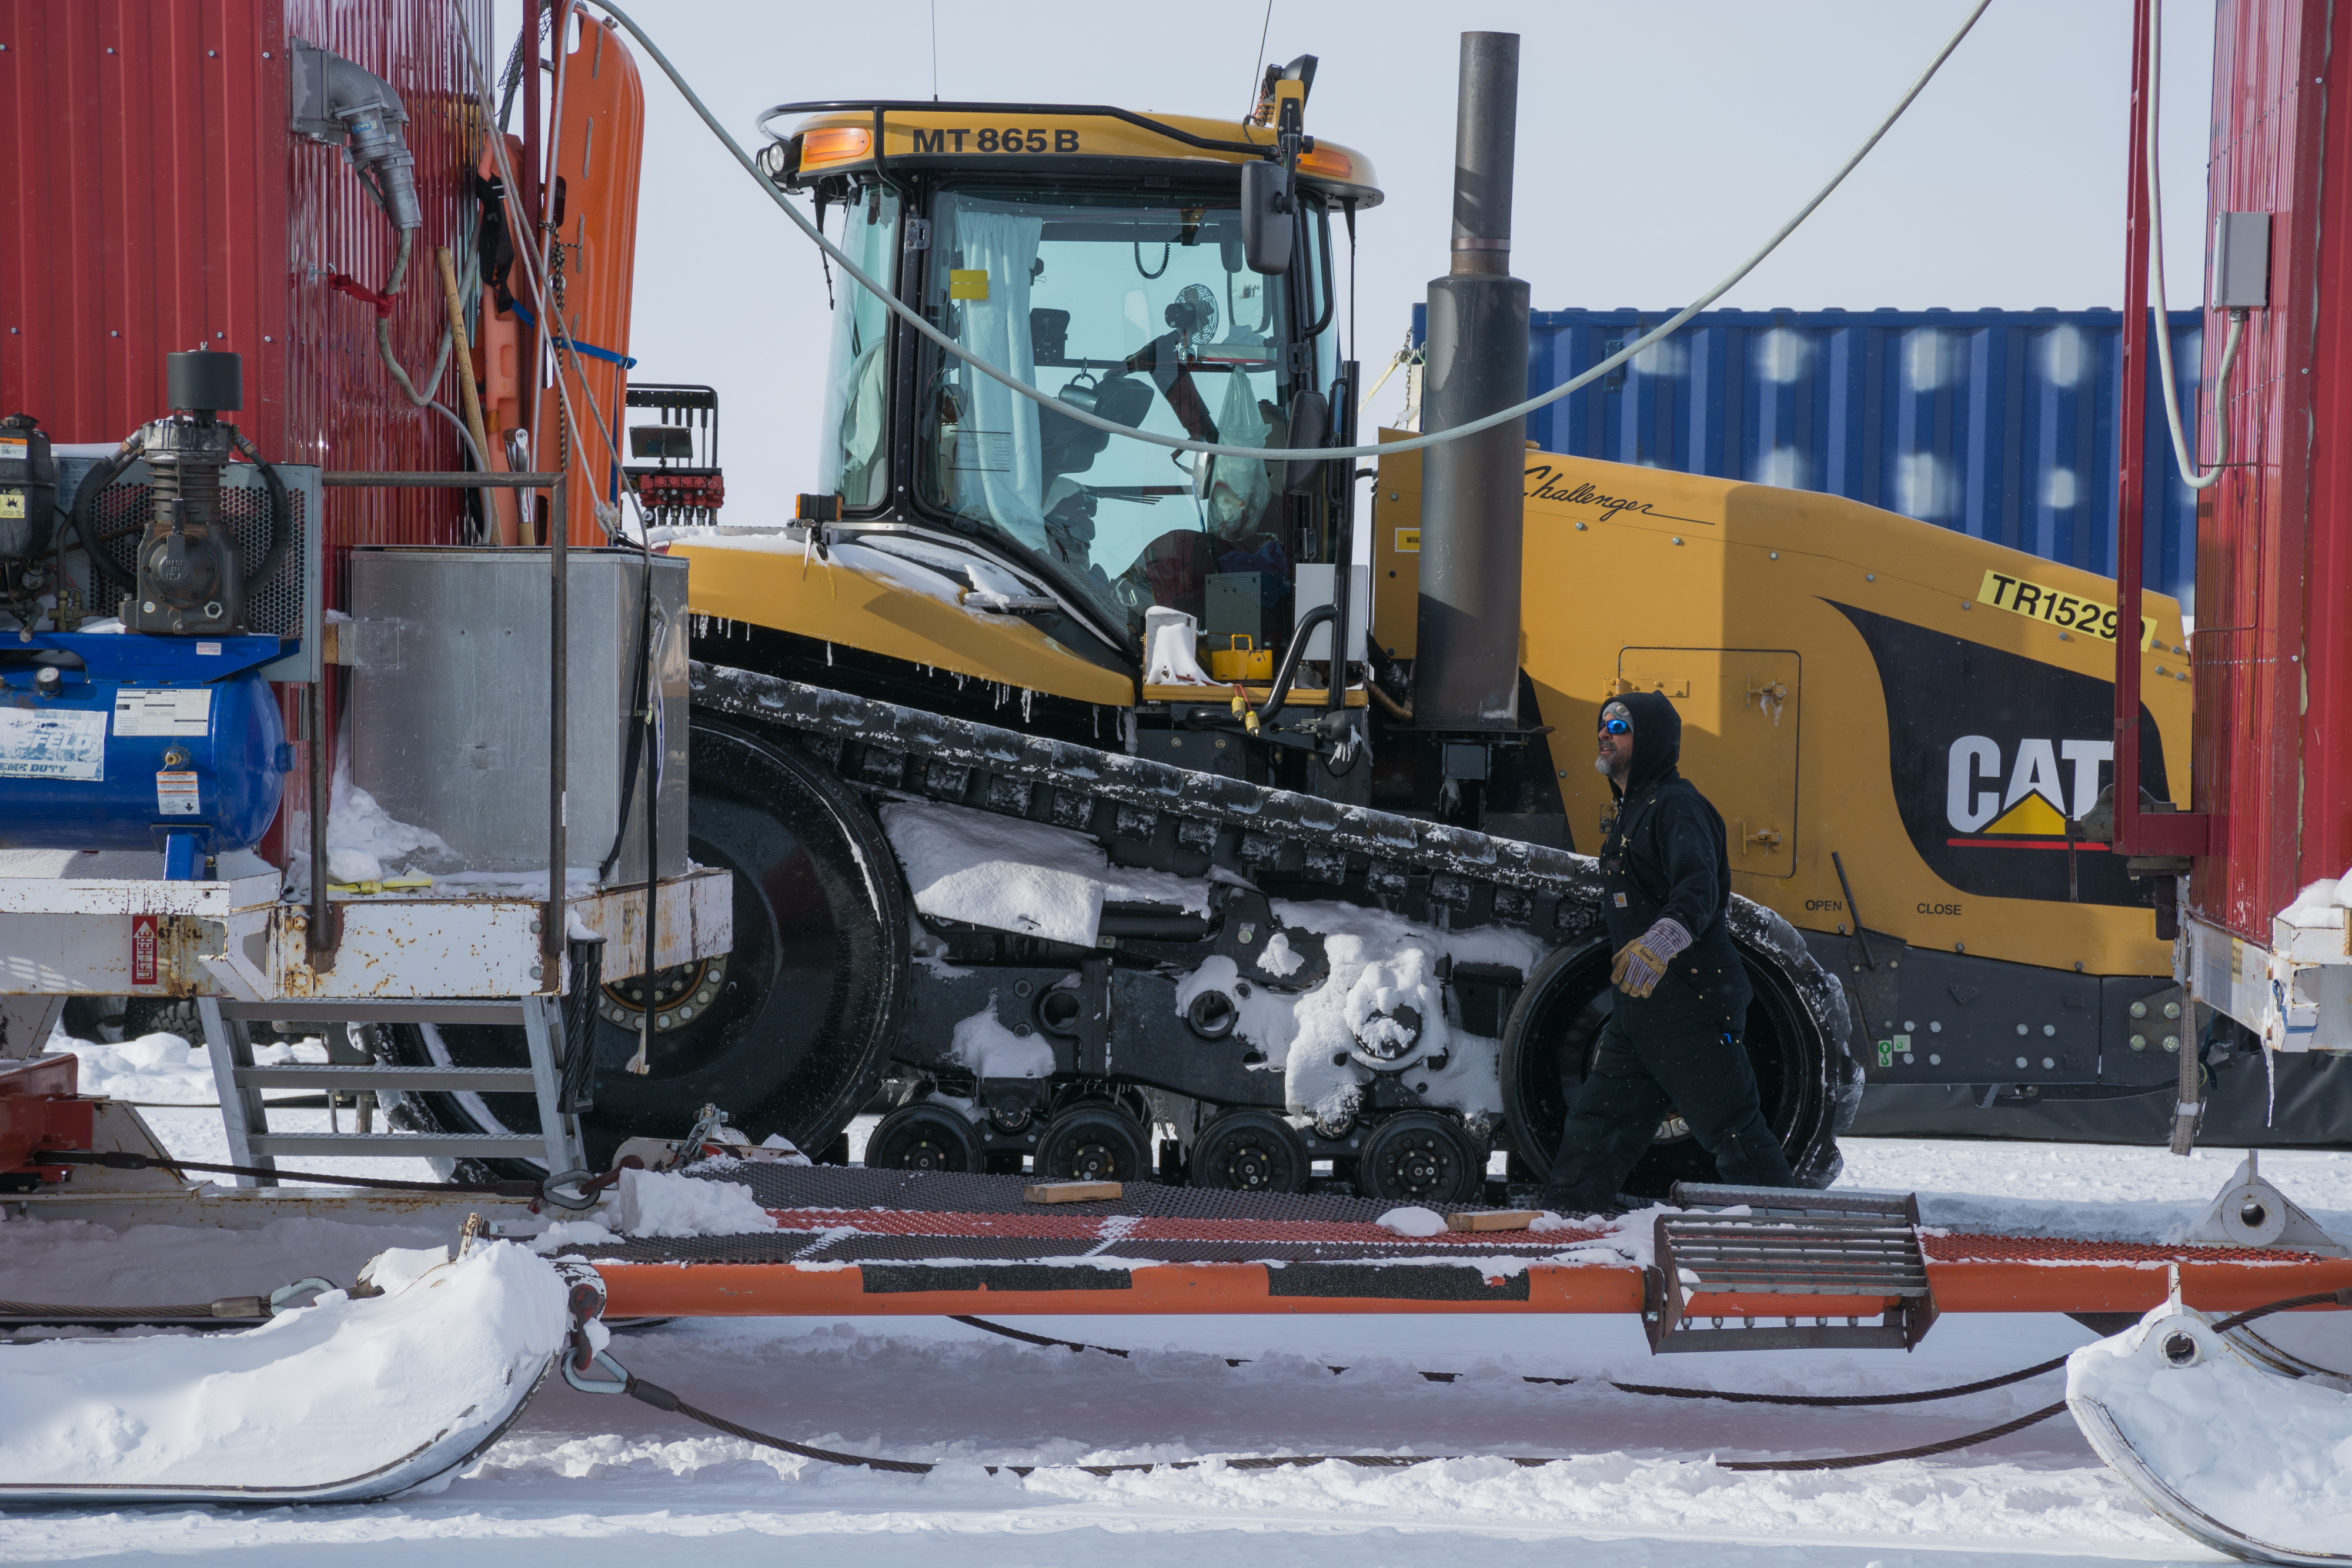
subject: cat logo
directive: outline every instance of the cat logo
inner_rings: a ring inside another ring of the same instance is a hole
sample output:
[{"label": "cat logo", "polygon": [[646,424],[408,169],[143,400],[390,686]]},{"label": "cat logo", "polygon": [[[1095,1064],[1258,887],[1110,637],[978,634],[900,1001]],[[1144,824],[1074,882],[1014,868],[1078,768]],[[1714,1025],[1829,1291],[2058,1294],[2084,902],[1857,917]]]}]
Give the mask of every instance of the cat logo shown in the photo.
[{"label": "cat logo", "polygon": [[[2016,742],[2013,765],[2005,773],[2000,742],[1984,735],[1963,735],[1949,744],[1945,816],[1954,835],[1946,840],[1948,846],[1972,848],[2063,848],[2067,841],[2067,820],[2082,818],[2097,800],[2103,766],[2113,762],[2112,740],[2024,738]],[[2104,851],[2104,843],[2078,846]]]},{"label": "cat logo", "polygon": [[[2129,879],[2125,859],[2075,835],[2070,858],[2067,828],[2089,810],[2112,776],[2113,685],[2091,675],[1889,618],[1856,606],[1839,605],[1866,643],[1885,692],[1902,695],[1886,705],[1889,778],[1906,837],[1927,869],[1960,894],[2130,906],[2142,901],[2145,889]],[[2168,799],[2167,758],[2157,725],[2143,704],[2140,734],[2143,785],[2159,799]]]}]

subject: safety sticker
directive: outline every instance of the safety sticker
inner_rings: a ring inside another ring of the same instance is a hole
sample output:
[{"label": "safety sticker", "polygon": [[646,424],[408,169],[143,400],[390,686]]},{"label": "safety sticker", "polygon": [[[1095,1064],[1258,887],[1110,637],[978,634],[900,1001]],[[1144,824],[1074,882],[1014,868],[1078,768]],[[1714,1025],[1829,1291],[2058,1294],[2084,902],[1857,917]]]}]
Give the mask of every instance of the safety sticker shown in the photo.
[{"label": "safety sticker", "polygon": [[131,942],[131,979],[133,986],[151,986],[158,983],[159,920],[155,915],[142,914],[132,916]]},{"label": "safety sticker", "polygon": [[[2114,607],[2035,581],[1986,570],[1978,595],[1986,604],[2059,627],[2111,642],[2116,639],[2118,611]],[[2156,628],[2155,618],[2144,616],[2141,646],[2144,651],[2153,644]]]},{"label": "safety sticker", "polygon": [[159,771],[156,775],[157,810],[160,816],[196,816],[201,812],[197,773],[191,771]]},{"label": "safety sticker", "polygon": [[209,729],[212,689],[207,685],[189,688],[127,688],[117,691],[114,708],[114,732],[119,737],[205,737]]},{"label": "safety sticker", "polygon": [[0,437],[0,462],[29,462],[29,440],[21,436]]},{"label": "safety sticker", "polygon": [[1401,528],[1395,530],[1395,549],[1397,553],[1419,553],[1421,549],[1421,530],[1417,528]]},{"label": "safety sticker", "polygon": [[26,492],[20,489],[0,490],[0,519],[21,519],[26,516]]},{"label": "safety sticker", "polygon": [[956,441],[951,467],[955,472],[1011,473],[1013,465],[1013,438],[1011,433],[973,429],[962,431]]},{"label": "safety sticker", "polygon": [[94,781],[103,780],[107,716],[103,709],[25,708],[0,706],[0,777]]},{"label": "safety sticker", "polygon": [[956,268],[950,271],[949,298],[959,300],[985,300],[989,298],[989,274],[983,269],[967,269]]}]

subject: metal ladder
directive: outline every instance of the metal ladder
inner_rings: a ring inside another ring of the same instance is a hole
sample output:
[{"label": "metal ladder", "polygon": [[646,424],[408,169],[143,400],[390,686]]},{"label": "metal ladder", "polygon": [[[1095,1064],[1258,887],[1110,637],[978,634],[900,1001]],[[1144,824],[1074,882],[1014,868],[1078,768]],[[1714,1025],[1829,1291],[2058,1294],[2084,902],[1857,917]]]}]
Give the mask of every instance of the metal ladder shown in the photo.
[{"label": "metal ladder", "polygon": [[[274,1169],[278,1156],[388,1155],[396,1156],[463,1158],[519,1157],[544,1161],[550,1174],[583,1169],[585,1162],[577,1117],[561,1111],[564,1022],[562,998],[533,996],[498,1000],[293,1000],[246,1003],[201,997],[197,1001],[218,1092],[232,1164]],[[536,1098],[542,1134],[273,1133],[269,1131],[263,1088],[323,1088],[330,1095],[358,1091],[529,1092]],[[350,1024],[356,1023],[520,1024],[528,1040],[529,1065],[511,1067],[359,1065],[336,1060],[335,1043]],[[256,1065],[247,1025],[254,1022],[319,1024],[331,1041],[329,1062]],[[266,1177],[238,1176],[238,1186],[276,1185]]]}]

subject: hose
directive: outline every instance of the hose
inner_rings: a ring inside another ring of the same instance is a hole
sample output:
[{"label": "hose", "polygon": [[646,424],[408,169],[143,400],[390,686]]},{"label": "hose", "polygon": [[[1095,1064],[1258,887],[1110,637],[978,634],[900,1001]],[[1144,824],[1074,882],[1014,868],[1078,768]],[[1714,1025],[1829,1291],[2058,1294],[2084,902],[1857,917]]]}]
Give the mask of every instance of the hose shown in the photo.
[{"label": "hose", "polygon": [[[452,336],[446,325],[430,377],[421,392],[415,385],[392,348],[389,315],[379,313],[376,324],[376,339],[379,355],[393,378],[413,407],[435,406],[433,397],[451,357]],[[395,261],[382,294],[395,300],[403,290],[413,246],[415,229],[400,229]]]},{"label": "hose", "polygon": [[2230,429],[2224,410],[2228,383],[2248,315],[2243,308],[2229,309],[2230,323],[2212,394],[2216,447],[2214,467],[2200,477],[2184,433],[2175,379],[2166,297],[2158,152],[2161,0],[2147,4],[2148,66],[2144,142],[2155,319],[2153,329],[2172,452],[2183,483],[2192,490],[2202,491],[2217,483],[2228,465]]},{"label": "hose", "polygon": [[265,581],[277,570],[290,547],[292,509],[289,495],[275,467],[263,459],[253,443],[239,430],[232,425],[229,437],[236,450],[255,465],[263,479],[271,516],[268,541],[260,564],[246,575],[244,581],[247,587]]},{"label": "hose", "polygon": [[1887,133],[1983,15],[1991,0],[1979,0],[1914,84],[1832,178],[1752,255],[1714,287],[1656,328],[1557,388],[1480,419],[1441,432],[1381,444],[1313,448],[1253,448],[1167,436],[1131,428],[1069,405],[967,350],[887,288],[825,237],[758,168],[651,37],[612,0],[583,0],[602,9],[640,43],[714,135],[794,225],[889,310],[929,341],[1015,393],[1071,420],[1110,434],[1178,451],[1235,458],[1303,462],[1401,455],[1463,438],[1517,421],[1591,383],[1675,331],[1748,276],[1816,210]]}]

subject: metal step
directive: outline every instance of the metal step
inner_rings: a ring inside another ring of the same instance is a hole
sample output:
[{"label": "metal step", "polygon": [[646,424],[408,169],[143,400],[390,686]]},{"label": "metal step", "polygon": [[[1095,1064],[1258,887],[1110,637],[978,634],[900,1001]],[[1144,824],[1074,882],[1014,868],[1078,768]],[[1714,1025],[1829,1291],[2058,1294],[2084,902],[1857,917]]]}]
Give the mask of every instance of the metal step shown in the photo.
[{"label": "metal step", "polygon": [[[1937,1316],[1920,1244],[1916,1196],[1686,1186],[1674,1189],[1678,1205],[1748,1208],[1746,1215],[1700,1212],[1660,1215],[1654,1235],[1656,1264],[1645,1271],[1644,1324],[1654,1353],[1811,1348],[1913,1348]],[[1840,1310],[1827,1314],[1787,1311],[1806,1298],[1834,1299]],[[1696,1298],[1732,1298],[1704,1301],[1693,1315]]]},{"label": "metal step", "polygon": [[[491,999],[242,1003],[205,997],[197,1000],[220,1099],[231,1164],[269,1169],[279,1156],[393,1155],[396,1157],[523,1158],[543,1163],[551,1173],[577,1169],[584,1160],[577,1116],[560,1111],[564,1020],[560,998],[530,997]],[[530,1094],[540,1113],[541,1134],[272,1133],[263,1088],[295,1086],[324,1088],[331,1104],[336,1093],[383,1091],[478,1092]],[[368,1064],[347,1039],[351,1024],[415,1021],[520,1023],[525,1035],[529,1063],[516,1068]],[[320,1024],[328,1037],[331,1061],[256,1064],[247,1025],[257,1022]],[[273,1184],[274,1177],[251,1176],[236,1177],[239,1186]]]},{"label": "metal step", "polygon": [[530,1068],[364,1066],[311,1063],[294,1063],[234,1068],[234,1082],[241,1086],[266,1087],[309,1086],[347,1091],[383,1089],[530,1092],[536,1085]]}]

